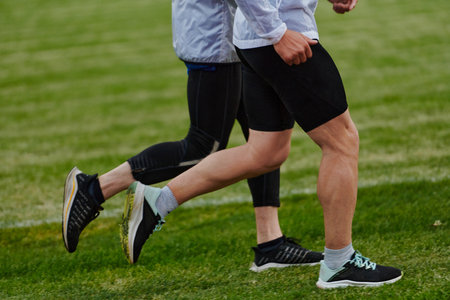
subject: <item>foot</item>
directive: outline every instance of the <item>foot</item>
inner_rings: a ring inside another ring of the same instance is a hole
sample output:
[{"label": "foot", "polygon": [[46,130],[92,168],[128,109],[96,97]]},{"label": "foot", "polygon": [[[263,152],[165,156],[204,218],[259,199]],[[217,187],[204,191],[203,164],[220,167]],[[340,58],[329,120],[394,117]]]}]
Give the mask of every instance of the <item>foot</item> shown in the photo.
[{"label": "foot", "polygon": [[260,272],[270,268],[279,268],[293,266],[310,266],[317,265],[323,258],[323,253],[311,251],[302,247],[302,246],[298,244],[291,238],[286,238],[284,242],[278,248],[266,253],[260,251],[257,247],[253,247],[255,254],[255,258],[250,270],[256,272]]},{"label": "foot", "polygon": [[75,252],[81,232],[90,222],[98,216],[99,211],[103,209],[88,192],[88,188],[91,182],[97,178],[97,175],[88,175],[83,173],[76,167],[74,167],[67,176],[65,184],[63,203],[62,224],[62,234],[66,249],[70,252]]},{"label": "foot", "polygon": [[154,231],[159,231],[164,223],[164,221],[159,214],[155,204],[161,190],[144,185],[138,182],[134,182],[128,189],[120,231],[121,241],[123,250],[128,260],[131,264],[136,263],[145,242]]},{"label": "foot", "polygon": [[382,266],[370,261],[370,259],[363,256],[356,250],[350,259],[342,267],[335,269],[331,269],[327,267],[323,260],[321,264],[319,279],[316,284],[320,288],[327,289],[351,286],[372,287],[393,283],[401,279],[402,275],[401,270],[392,267]]}]

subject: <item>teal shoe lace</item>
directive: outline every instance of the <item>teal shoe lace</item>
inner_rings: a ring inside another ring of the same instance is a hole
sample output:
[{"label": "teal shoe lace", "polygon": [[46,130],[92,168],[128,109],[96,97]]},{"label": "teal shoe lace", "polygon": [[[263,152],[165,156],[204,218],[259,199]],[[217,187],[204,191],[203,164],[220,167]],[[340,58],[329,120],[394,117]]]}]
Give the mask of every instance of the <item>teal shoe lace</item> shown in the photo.
[{"label": "teal shoe lace", "polygon": [[161,220],[158,220],[158,223],[155,227],[153,231],[154,232],[159,231],[161,230],[163,225],[165,222],[162,218]]},{"label": "teal shoe lace", "polygon": [[363,268],[375,270],[376,266],[376,263],[372,262],[370,262],[370,259],[363,256],[362,255],[359,251],[356,251],[355,256],[350,262],[352,264],[360,268]]}]

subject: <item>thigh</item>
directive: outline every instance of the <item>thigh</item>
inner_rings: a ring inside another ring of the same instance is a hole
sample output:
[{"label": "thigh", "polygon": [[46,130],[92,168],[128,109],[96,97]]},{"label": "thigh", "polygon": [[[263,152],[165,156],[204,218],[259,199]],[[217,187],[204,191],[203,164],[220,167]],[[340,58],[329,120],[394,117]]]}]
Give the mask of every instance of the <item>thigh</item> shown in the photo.
[{"label": "thigh", "polygon": [[234,123],[239,105],[241,90],[241,66],[239,62],[233,64],[187,64],[188,68],[188,84],[187,88],[188,102],[191,125],[204,132],[225,145]]},{"label": "thigh", "polygon": [[272,154],[284,149],[290,149],[290,144],[292,132],[292,129],[288,129],[280,131],[261,131],[250,129],[250,131],[248,143],[252,148],[257,149],[256,151],[267,154]]},{"label": "thigh", "polygon": [[299,65],[289,66],[283,61],[271,46],[252,49],[240,50],[247,64],[262,78],[272,87],[296,122],[307,132],[325,123],[343,113],[348,107],[344,89],[340,75],[332,59],[323,47],[319,44],[311,46],[313,56],[304,63]]},{"label": "thigh", "polygon": [[277,94],[272,87],[248,66],[244,65],[243,68],[243,92],[244,106],[247,116],[249,128],[260,131],[282,131],[293,127],[294,121],[292,117],[284,105],[280,100]]}]

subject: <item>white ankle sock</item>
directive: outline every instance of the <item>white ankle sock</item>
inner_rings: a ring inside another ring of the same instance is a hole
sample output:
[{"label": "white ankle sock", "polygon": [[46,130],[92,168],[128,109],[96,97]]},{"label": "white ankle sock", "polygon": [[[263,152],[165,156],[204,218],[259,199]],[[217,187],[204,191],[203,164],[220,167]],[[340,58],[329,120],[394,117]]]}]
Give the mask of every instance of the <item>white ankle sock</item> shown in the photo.
[{"label": "white ankle sock", "polygon": [[352,255],[355,251],[352,246],[352,243],[341,249],[329,249],[325,247],[324,254],[324,263],[331,269],[336,269],[342,266],[347,261],[351,258]]},{"label": "white ankle sock", "polygon": [[163,218],[176,208],[178,207],[178,203],[175,198],[172,192],[168,186],[164,186],[166,187],[162,188],[161,192],[155,203],[161,218]]}]

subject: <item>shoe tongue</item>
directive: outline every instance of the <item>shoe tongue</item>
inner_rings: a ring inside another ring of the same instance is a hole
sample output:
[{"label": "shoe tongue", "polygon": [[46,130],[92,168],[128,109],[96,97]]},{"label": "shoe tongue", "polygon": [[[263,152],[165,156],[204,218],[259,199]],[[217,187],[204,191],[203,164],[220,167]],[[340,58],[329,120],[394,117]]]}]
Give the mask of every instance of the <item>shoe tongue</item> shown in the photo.
[{"label": "shoe tongue", "polygon": [[354,251],[349,260],[350,260],[354,259],[357,253],[357,251]]},{"label": "shoe tongue", "polygon": [[91,174],[93,175],[86,174],[82,174],[85,175],[85,179],[86,183],[89,183],[97,178],[98,174]]}]

